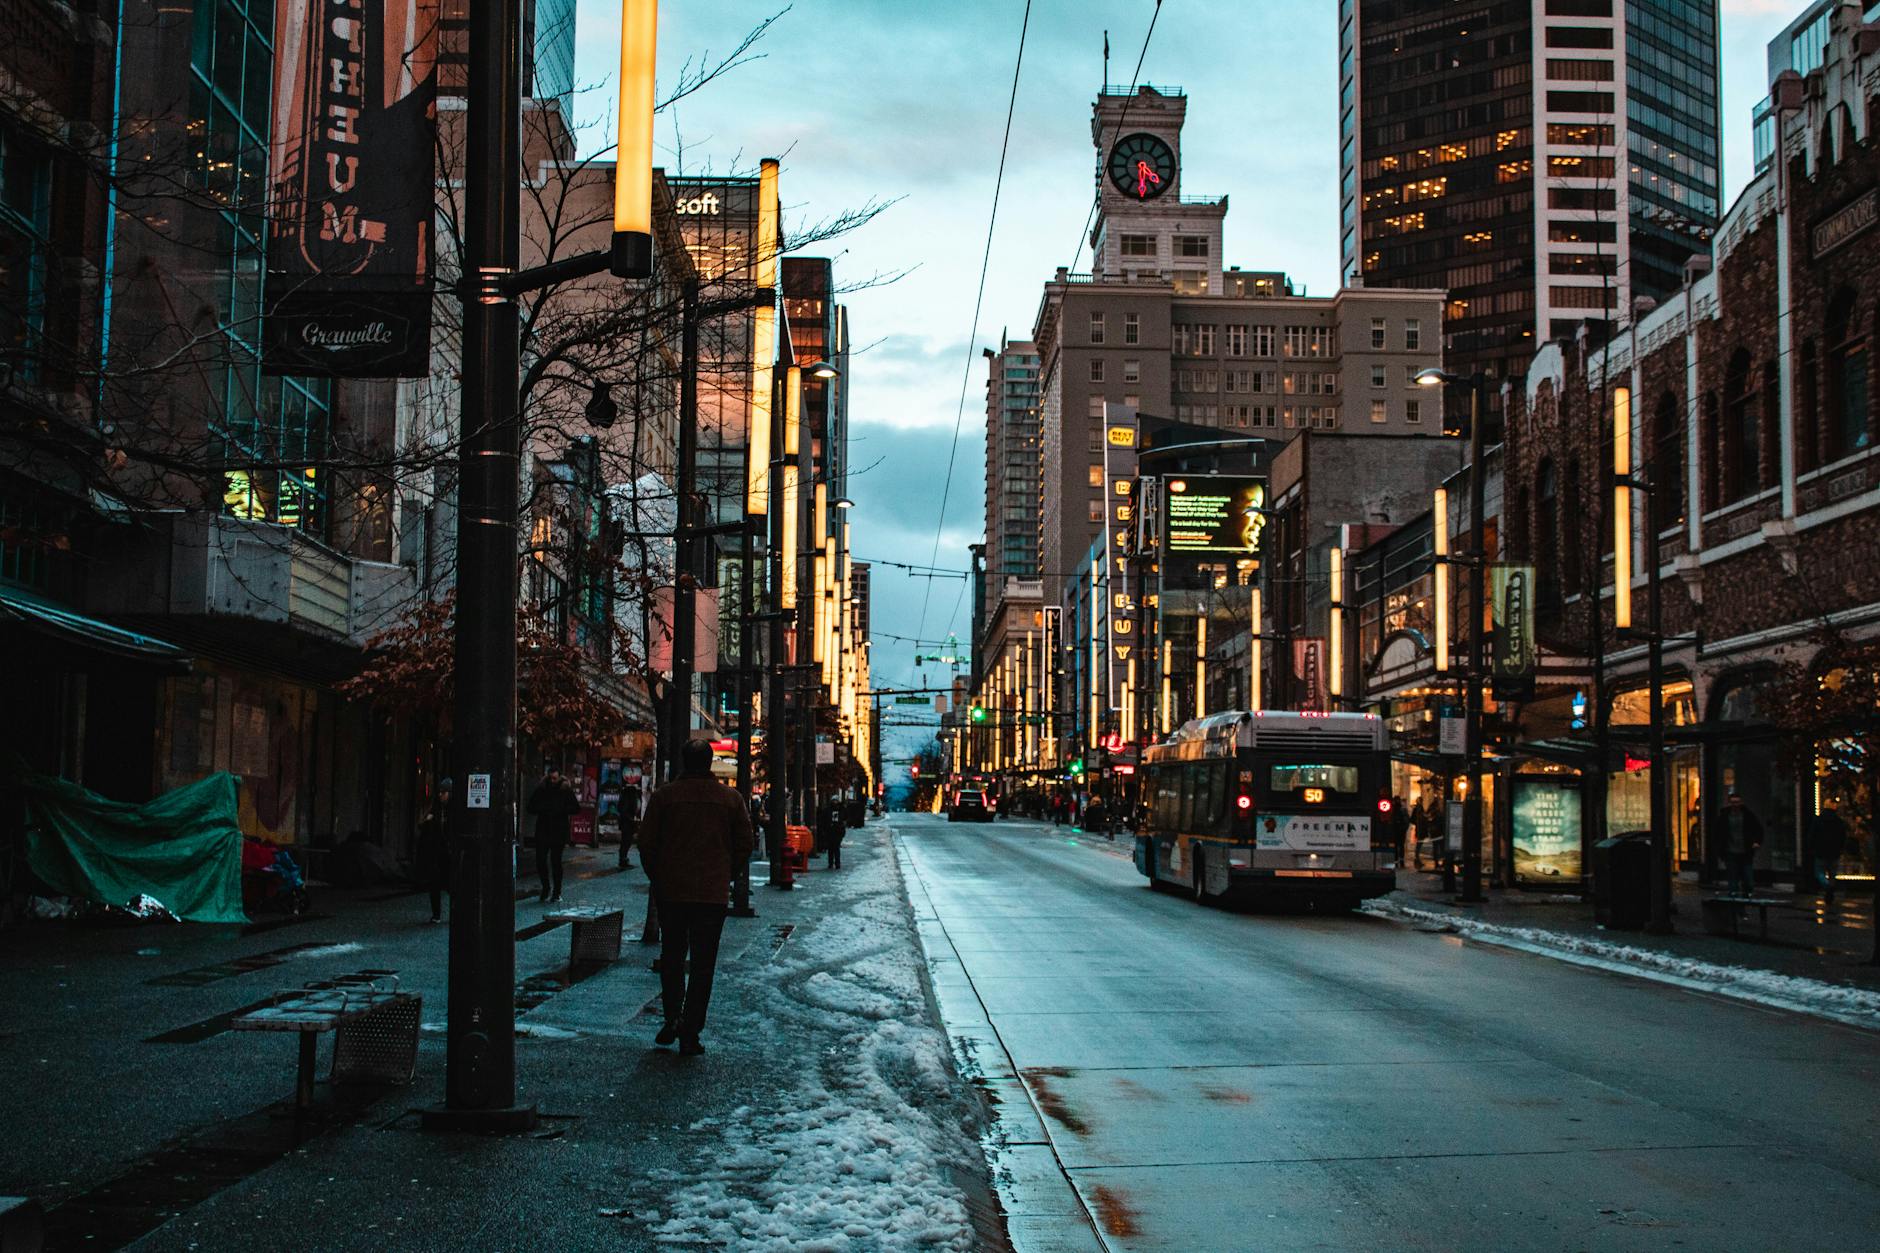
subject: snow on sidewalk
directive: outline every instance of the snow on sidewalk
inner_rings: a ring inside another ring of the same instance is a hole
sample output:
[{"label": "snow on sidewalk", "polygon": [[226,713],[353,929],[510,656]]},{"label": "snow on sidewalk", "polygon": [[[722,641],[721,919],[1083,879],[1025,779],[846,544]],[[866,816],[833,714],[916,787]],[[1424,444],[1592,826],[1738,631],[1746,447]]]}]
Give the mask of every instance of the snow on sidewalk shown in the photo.
[{"label": "snow on sidewalk", "polygon": [[1445,930],[1471,939],[1590,967],[1643,978],[1869,1028],[1880,1028],[1880,992],[1748,967],[1715,963],[1662,950],[1643,948],[1578,934],[1492,923],[1444,911],[1421,908],[1385,898],[1365,902],[1362,910],[1377,916]]},{"label": "snow on sidewalk", "polygon": [[956,1172],[984,1169],[977,1143],[980,1103],[953,1071],[946,1035],[931,1023],[913,930],[883,822],[859,832],[870,841],[842,872],[816,876],[814,920],[799,922],[787,946],[752,976],[721,981],[713,1007],[713,1035],[794,1039],[817,1064],[793,1069],[774,1102],[693,1124],[693,1131],[719,1131],[713,1151],[686,1170],[657,1177],[658,1203],[638,1214],[662,1245],[839,1252],[845,1250],[972,1249],[973,1231]]}]

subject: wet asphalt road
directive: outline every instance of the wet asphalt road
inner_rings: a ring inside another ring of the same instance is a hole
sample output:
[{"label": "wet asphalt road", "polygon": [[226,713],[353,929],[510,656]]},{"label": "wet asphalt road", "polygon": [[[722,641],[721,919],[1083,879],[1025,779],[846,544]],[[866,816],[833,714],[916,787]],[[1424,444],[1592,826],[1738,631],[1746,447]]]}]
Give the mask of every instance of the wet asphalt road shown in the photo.
[{"label": "wet asphalt road", "polygon": [[1127,859],[1127,842],[1095,848],[1045,824],[950,825],[938,817],[902,818],[897,835],[977,996],[1048,1129],[1053,1152],[1113,1249],[1845,1250],[1880,1247],[1880,1037],[1864,1031],[1500,950],[1365,917],[1272,916],[1225,911],[1150,891]]}]

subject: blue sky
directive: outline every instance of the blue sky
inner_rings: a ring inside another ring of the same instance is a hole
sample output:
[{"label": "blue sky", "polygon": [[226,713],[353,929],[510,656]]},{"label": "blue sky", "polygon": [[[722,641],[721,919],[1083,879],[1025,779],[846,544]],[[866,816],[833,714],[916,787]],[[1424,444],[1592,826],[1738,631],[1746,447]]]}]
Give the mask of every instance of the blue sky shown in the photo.
[{"label": "blue sky", "polygon": [[[980,325],[970,330],[1024,0],[798,0],[788,8],[758,0],[693,0],[661,5],[660,81],[674,81],[683,63],[725,54],[757,20],[781,12],[749,62],[674,108],[658,125],[660,158],[670,172],[747,172],[765,155],[782,158],[786,225],[826,218],[874,199],[899,199],[873,223],[819,252],[836,255],[839,282],[912,268],[900,281],[847,295],[857,355],[851,381],[853,526],[856,556],[921,564],[937,564],[962,569],[983,528],[983,364],[977,348],[1028,334],[1043,282],[1058,265],[1088,266],[1079,238],[1092,195],[1089,107],[1102,78],[1102,33],[1110,32],[1110,81],[1129,84],[1153,0],[1034,0]],[[1183,155],[1186,192],[1231,196],[1224,259],[1247,268],[1283,269],[1314,293],[1330,293],[1337,279],[1335,0],[1165,0],[1140,78],[1185,88],[1190,100]],[[1726,199],[1732,199],[1750,174],[1748,111],[1765,92],[1764,43],[1804,7],[1802,0],[1722,0]],[[970,608],[959,581],[926,582],[877,566],[873,625],[877,632],[930,638],[968,633]],[[585,88],[576,113],[598,120],[585,147],[600,147],[611,124],[619,6],[611,0],[579,0],[577,78]],[[873,654],[876,687],[946,682],[946,667],[912,665],[915,647],[877,636]],[[941,501],[951,453],[952,480],[941,527]]]}]

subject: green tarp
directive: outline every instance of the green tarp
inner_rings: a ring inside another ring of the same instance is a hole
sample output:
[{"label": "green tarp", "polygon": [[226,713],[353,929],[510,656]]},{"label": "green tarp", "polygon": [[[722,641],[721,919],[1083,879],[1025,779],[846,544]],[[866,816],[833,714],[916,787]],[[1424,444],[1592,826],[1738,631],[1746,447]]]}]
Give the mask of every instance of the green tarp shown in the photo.
[{"label": "green tarp", "polygon": [[237,819],[237,777],[224,772],[170,791],[140,806],[108,800],[71,782],[21,769],[16,778],[24,793],[26,852],[32,871],[50,887],[67,895],[123,908],[147,896],[184,921],[245,924],[241,885],[243,840]]}]

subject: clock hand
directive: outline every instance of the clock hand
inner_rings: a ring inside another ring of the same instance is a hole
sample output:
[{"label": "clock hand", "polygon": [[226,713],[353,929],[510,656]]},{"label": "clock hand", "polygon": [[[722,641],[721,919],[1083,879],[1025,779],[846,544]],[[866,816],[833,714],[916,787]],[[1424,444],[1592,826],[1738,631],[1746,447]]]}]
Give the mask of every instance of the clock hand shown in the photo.
[{"label": "clock hand", "polygon": [[1162,181],[1146,161],[1140,159],[1137,163],[1138,189],[1139,198],[1146,198],[1148,185],[1152,183],[1159,185]]}]

